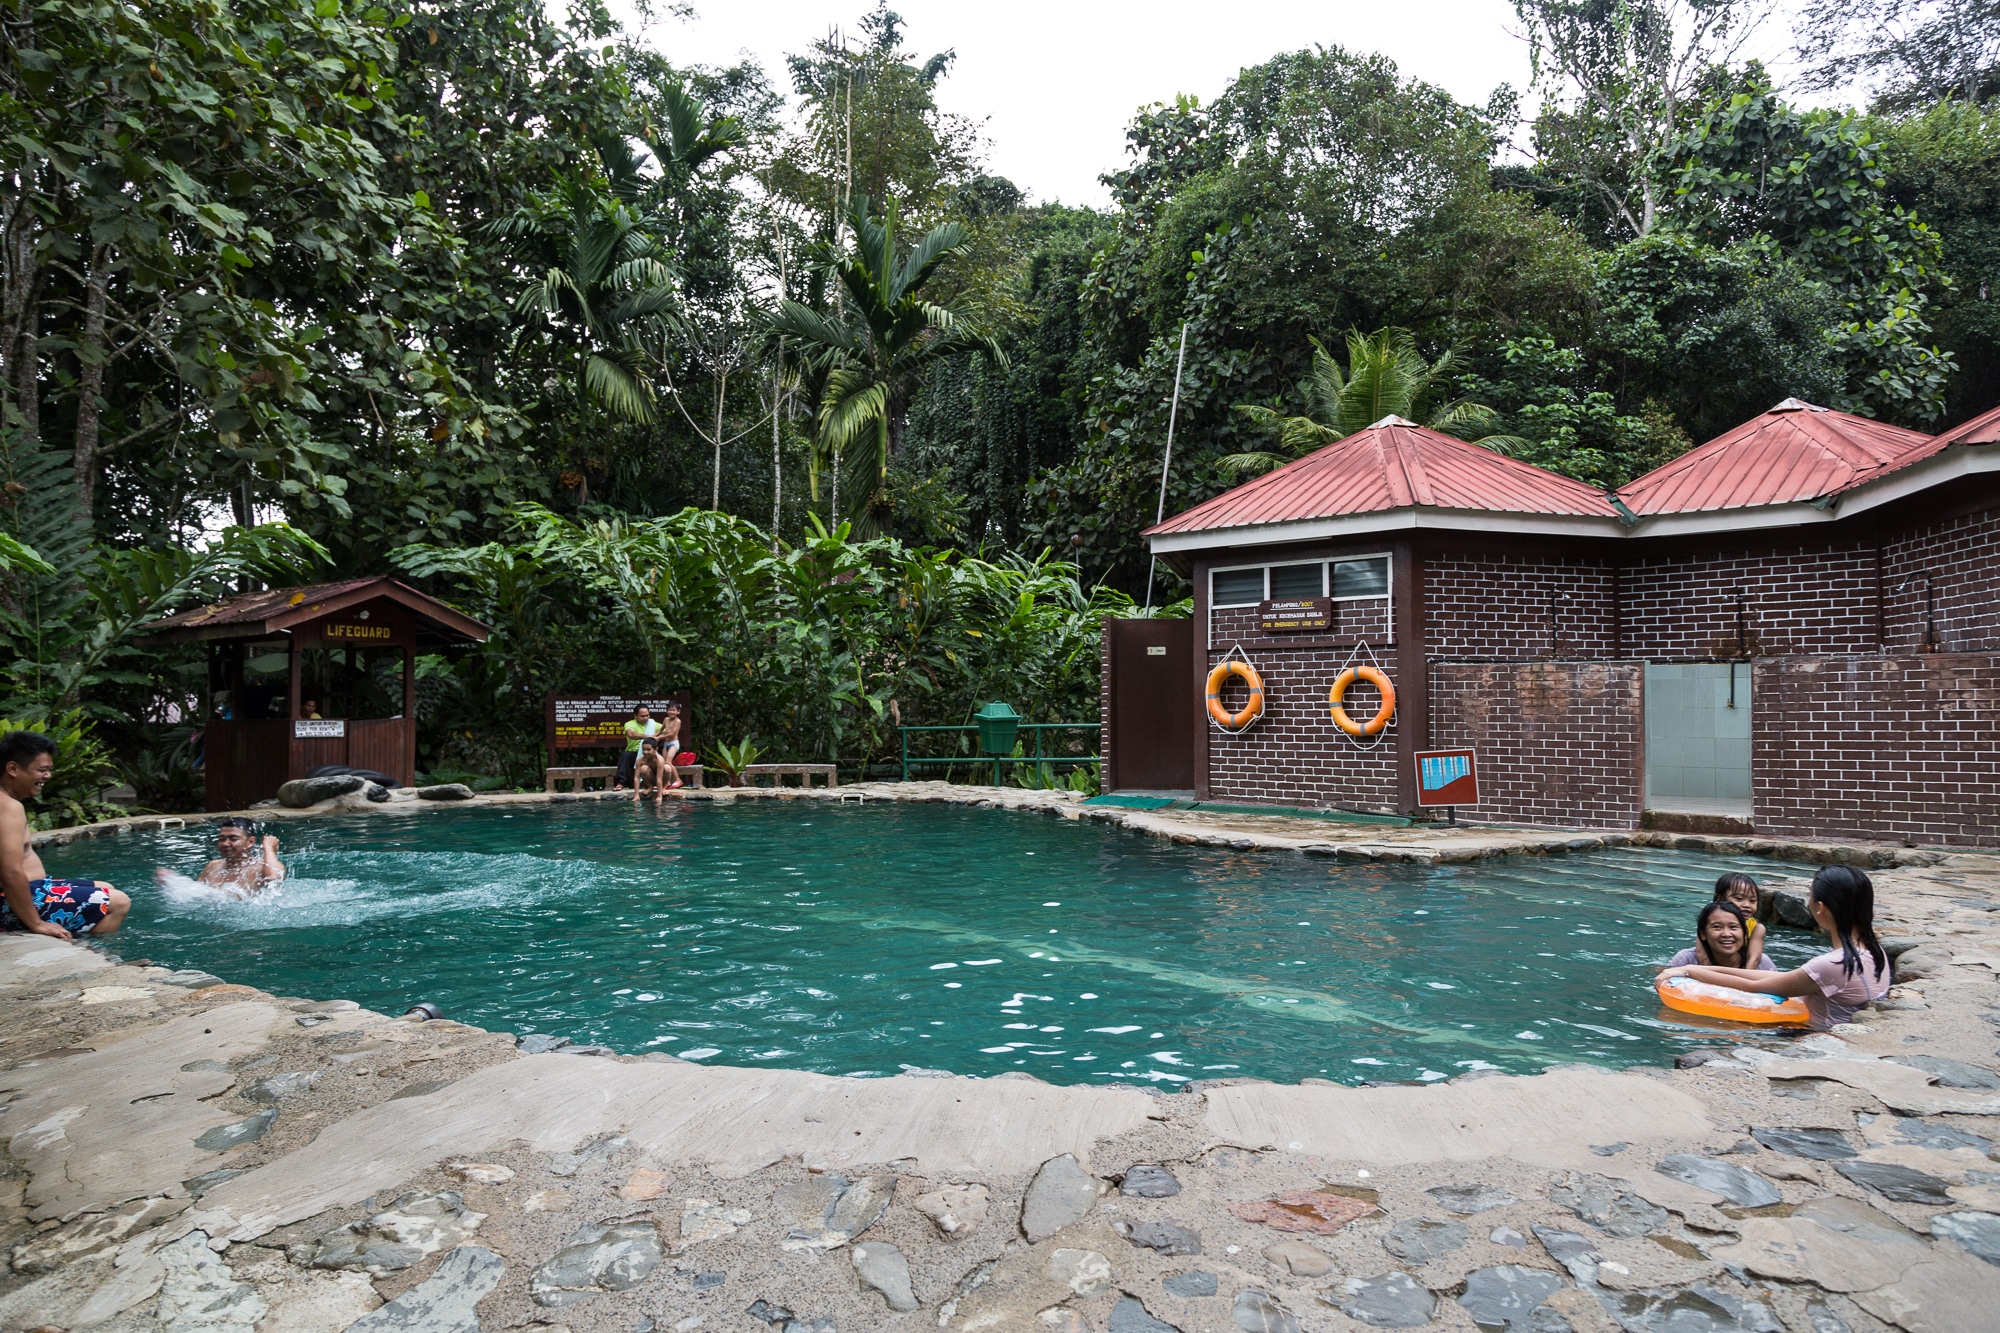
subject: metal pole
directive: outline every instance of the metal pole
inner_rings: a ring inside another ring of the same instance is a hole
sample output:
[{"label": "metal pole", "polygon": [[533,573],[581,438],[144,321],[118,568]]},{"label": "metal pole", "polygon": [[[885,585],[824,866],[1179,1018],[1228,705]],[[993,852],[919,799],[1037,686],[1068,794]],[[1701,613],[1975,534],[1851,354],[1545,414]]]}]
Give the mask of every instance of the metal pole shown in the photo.
[{"label": "metal pole", "polygon": [[[1155,526],[1163,521],[1173,439],[1177,420],[1178,399],[1180,395],[1189,322],[1184,321],[1180,336],[1173,392],[1170,404],[1170,414],[1156,514]],[[1149,555],[1146,609],[1149,615],[1152,602],[1156,558]]]}]

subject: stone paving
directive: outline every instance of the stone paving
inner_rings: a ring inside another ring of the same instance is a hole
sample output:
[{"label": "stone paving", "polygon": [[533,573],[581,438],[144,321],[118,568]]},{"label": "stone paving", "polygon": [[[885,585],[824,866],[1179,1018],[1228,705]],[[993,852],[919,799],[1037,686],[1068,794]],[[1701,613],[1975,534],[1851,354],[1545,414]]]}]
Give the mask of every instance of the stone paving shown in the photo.
[{"label": "stone paving", "polygon": [[[1426,1087],[1212,1081],[1171,1093],[1125,1087],[1052,1087],[1020,1072],[982,1081],[935,1071],[865,1081],[560,1047],[529,1052],[510,1035],[263,992],[39,937],[0,936],[0,1124],[10,1148],[0,1189],[0,1329],[168,1333],[472,1333],[476,1330],[805,1333],[932,1329],[1140,1333],[1422,1328],[1557,1333],[2000,1329],[2000,858],[1893,848],[1786,845],[1786,859],[1863,861],[1874,873],[1899,977],[1890,1000],[1834,1034],[1718,1041],[1671,1069],[1471,1075]],[[1584,832],[1368,830],[1369,843],[1329,843],[1328,829],[1263,831],[1264,815],[1205,822],[1146,817],[1143,831],[1306,852],[1327,844],[1457,856],[1571,851]],[[995,793],[998,802],[1082,818],[1101,810],[1052,793]],[[1773,915],[1800,911],[1797,882],[1775,885]]]}]

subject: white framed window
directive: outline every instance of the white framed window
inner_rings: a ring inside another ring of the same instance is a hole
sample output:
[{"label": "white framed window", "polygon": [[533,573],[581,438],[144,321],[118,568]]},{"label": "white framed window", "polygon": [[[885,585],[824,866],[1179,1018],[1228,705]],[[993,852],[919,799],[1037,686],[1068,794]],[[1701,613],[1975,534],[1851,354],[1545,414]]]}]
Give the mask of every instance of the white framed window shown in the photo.
[{"label": "white framed window", "polygon": [[1331,560],[1217,568],[1210,571],[1210,595],[1208,603],[1208,648],[1213,649],[1213,615],[1217,610],[1253,607],[1266,600],[1285,600],[1324,597],[1346,602],[1383,601],[1388,628],[1386,642],[1394,642],[1392,555],[1386,552],[1337,557]]},{"label": "white framed window", "polygon": [[1247,606],[1253,606],[1266,599],[1266,566],[1254,566],[1212,570],[1211,575],[1211,591],[1210,604],[1212,608]]},{"label": "white framed window", "polygon": [[1270,597],[1274,600],[1297,600],[1317,598],[1326,596],[1326,561],[1301,564],[1274,565],[1269,568]]}]

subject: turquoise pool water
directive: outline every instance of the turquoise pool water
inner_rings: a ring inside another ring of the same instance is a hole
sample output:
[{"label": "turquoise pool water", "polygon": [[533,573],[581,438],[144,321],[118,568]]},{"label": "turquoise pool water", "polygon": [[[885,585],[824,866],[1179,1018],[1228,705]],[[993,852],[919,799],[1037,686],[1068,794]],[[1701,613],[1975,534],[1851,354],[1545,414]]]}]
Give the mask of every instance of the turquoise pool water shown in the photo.
[{"label": "turquoise pool water", "polygon": [[[1434,1080],[1488,1067],[1523,1072],[1566,1061],[1657,1063],[1718,1033],[1672,1019],[1653,996],[1650,970],[1691,938],[1693,915],[1723,868],[1770,874],[1772,863],[1635,850],[1432,869],[1349,865],[1286,854],[1194,849],[1089,823],[945,806],[757,802],[647,806],[594,802],[278,824],[294,879],[276,893],[247,904],[152,881],[156,865],[194,874],[211,851],[206,829],[120,835],[48,850],[50,873],[103,877],[131,890],[137,905],[115,949],[288,995],[349,999],[392,1013],[425,999],[468,1023],[714,1062],[886,1076],[910,1065],[984,1076],[1021,1068],[1058,1083],[1255,1075],[1280,1080]],[[1781,931],[1770,952],[1783,964],[1811,956],[1809,936]]]}]

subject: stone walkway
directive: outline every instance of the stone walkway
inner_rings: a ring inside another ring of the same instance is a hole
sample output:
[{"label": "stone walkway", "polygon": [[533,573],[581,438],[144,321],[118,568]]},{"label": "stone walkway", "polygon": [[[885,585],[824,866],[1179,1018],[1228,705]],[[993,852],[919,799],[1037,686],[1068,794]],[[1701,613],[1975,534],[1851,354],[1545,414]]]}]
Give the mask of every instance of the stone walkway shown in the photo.
[{"label": "stone walkway", "polygon": [[[1222,1333],[1417,1327],[1552,1333],[1883,1330],[1954,1333],[2000,1328],[2000,990],[2000,858],[1813,846],[1786,857],[1872,863],[1900,976],[1892,1000],[1838,1033],[1704,1050],[1693,1068],[1472,1076],[1424,1087],[1209,1081],[1172,1093],[1126,1087],[1053,1087],[1020,1073],[982,1081],[933,1071],[869,1081],[620,1055],[256,991],[37,937],[0,936],[0,1123],[10,1147],[0,1213],[11,1269],[0,1285],[0,1328],[112,1333],[456,1333],[533,1327],[609,1333],[978,1330]],[[1314,851],[1329,830],[1265,832],[1263,815],[1204,822],[1118,811],[1158,834]],[[1466,843],[1369,828],[1370,846],[1434,854],[1576,850],[1552,834],[1468,829]],[[1081,818],[1099,811],[1051,793],[999,793],[999,802]],[[1782,885],[1772,909],[1797,914],[1796,888]]]}]

